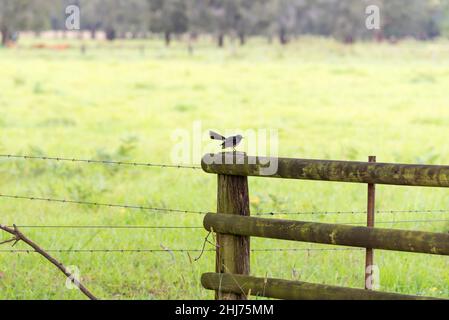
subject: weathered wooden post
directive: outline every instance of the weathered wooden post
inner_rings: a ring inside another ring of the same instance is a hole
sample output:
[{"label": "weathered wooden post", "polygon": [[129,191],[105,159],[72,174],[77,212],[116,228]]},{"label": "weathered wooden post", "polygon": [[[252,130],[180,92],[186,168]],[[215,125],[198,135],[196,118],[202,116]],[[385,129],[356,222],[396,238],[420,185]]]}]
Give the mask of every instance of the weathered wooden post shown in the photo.
[{"label": "weathered wooden post", "polygon": [[[216,273],[227,273],[249,275],[250,267],[250,238],[246,236],[240,236],[217,234],[216,269]],[[248,181],[247,176],[240,176],[226,175],[218,174],[217,205],[217,213],[245,216],[250,216]],[[229,293],[222,293],[216,290],[216,299],[223,300],[242,300],[246,299],[248,292],[242,292],[241,294]],[[241,165],[244,164],[236,164],[236,153],[223,154],[223,158],[232,156],[233,162],[230,166]]]},{"label": "weathered wooden post", "polygon": [[[365,269],[365,289],[369,290],[373,290],[373,278],[374,256],[374,252],[372,248],[366,248]],[[369,182],[368,186],[367,207],[367,227],[373,228],[375,220],[375,184]],[[369,162],[371,163],[376,162],[376,156],[369,156]]]}]

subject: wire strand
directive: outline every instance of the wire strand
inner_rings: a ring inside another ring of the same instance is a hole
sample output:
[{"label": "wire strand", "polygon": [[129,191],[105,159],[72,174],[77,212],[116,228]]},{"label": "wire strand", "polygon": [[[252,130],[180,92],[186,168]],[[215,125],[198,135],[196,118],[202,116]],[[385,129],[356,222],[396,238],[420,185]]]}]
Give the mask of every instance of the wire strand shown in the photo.
[{"label": "wire strand", "polygon": [[59,199],[38,197],[24,196],[14,195],[0,194],[0,197],[4,198],[35,201],[49,202],[53,202],[67,204],[72,204],[85,205],[105,207],[114,208],[121,208],[138,210],[151,211],[161,212],[182,213],[206,214],[207,212],[203,211],[187,210],[174,209],[166,208],[150,207],[137,205],[117,204],[104,203],[84,201],[80,201],[63,199]]},{"label": "wire strand", "polygon": [[[368,213],[365,211],[301,211],[297,212],[259,212],[254,215],[265,216],[288,215],[347,215],[364,214]],[[381,214],[385,214],[414,213],[449,213],[449,209],[426,209],[420,210],[415,209],[411,210],[378,210],[374,212]]]},{"label": "wire strand", "polygon": [[205,230],[204,227],[196,226],[136,226],[114,225],[18,225],[17,228],[32,229],[201,229]]},{"label": "wire strand", "polygon": [[[375,224],[391,224],[410,223],[428,223],[445,222],[449,222],[449,219],[432,219],[430,220],[402,220],[382,221],[376,221]],[[344,225],[362,225],[366,224],[366,220],[365,222],[348,222],[344,223],[336,222],[336,223]]]},{"label": "wire strand", "polygon": [[[199,249],[49,249],[45,252],[62,253],[161,253],[165,252],[170,253],[203,252],[216,252],[216,249],[207,249],[203,250]],[[266,248],[262,249],[251,249],[250,252],[298,252],[303,251],[307,252],[314,251],[357,251],[366,250],[363,248]],[[1,249],[0,253],[34,253],[37,252],[33,250],[21,249]]]},{"label": "wire strand", "polygon": [[[188,213],[204,215],[211,212],[207,211],[195,210],[188,210],[168,208],[153,207],[137,205],[119,204],[72,200],[66,199],[60,199],[40,197],[15,195],[0,194],[0,198],[6,198],[20,200],[38,201],[47,202],[93,206],[115,208],[120,208],[138,210],[158,212],[181,213],[188,214]],[[359,214],[366,213],[366,211],[304,211],[302,212],[258,212],[252,215],[255,216],[264,216],[287,215],[330,215]],[[379,210],[375,213],[384,214],[417,213],[423,214],[442,213],[449,213],[449,209],[433,209],[431,210],[427,209],[419,210],[413,209],[415,210]],[[389,221],[384,223],[390,223]]]},{"label": "wire strand", "polygon": [[[209,211],[175,209],[169,208],[151,207],[138,205],[116,204],[95,202],[71,200],[67,199],[60,199],[40,197],[15,195],[0,194],[1,198],[48,202],[53,202],[67,204],[71,204],[117,208],[121,208],[137,210],[161,212],[203,214],[211,213]],[[326,215],[362,214],[367,212],[365,211],[305,211],[301,212],[258,212],[253,214],[253,216],[264,216],[287,215]],[[415,213],[427,214],[436,213],[449,213],[449,209],[439,209],[431,210],[427,209],[419,210],[413,209],[415,210],[379,210],[375,213],[384,214]]]},{"label": "wire strand", "polygon": [[118,161],[108,160],[79,159],[75,158],[56,157],[42,156],[20,155],[4,154],[0,154],[0,158],[14,159],[31,160],[53,161],[62,162],[82,163],[91,164],[115,165],[122,166],[133,166],[154,167],[165,168],[188,169],[192,169],[196,170],[203,169],[199,166],[175,165],[159,164],[151,163]]}]

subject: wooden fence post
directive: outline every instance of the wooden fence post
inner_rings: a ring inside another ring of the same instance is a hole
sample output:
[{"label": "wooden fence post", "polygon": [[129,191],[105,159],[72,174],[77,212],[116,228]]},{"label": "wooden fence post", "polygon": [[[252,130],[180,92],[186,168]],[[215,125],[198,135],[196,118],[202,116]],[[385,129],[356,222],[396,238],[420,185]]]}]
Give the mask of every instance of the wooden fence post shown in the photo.
[{"label": "wooden fence post", "polygon": [[[371,248],[366,248],[365,269],[365,289],[369,290],[373,290],[373,280],[374,254],[374,250]],[[367,205],[367,227],[374,228],[375,218],[375,184],[368,184]],[[369,162],[373,163],[376,162],[376,156],[369,156]]]},{"label": "wooden fence post", "polygon": [[[245,236],[235,236],[231,235],[217,234],[216,269],[216,273],[225,273],[249,275],[250,267],[250,238]],[[217,213],[250,216],[249,200],[248,181],[247,177],[242,176],[218,175]],[[247,298],[248,291],[240,294],[230,293],[222,293],[218,290],[216,293],[216,300],[243,300]]]}]

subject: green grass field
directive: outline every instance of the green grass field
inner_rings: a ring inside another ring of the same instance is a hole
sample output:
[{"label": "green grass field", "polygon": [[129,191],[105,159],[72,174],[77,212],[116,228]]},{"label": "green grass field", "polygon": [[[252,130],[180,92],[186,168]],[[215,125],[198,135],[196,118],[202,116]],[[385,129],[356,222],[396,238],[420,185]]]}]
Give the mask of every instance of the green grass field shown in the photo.
[{"label": "green grass field", "polygon": [[[221,51],[206,42],[199,44],[192,57],[188,53],[185,44],[177,43],[167,50],[160,42],[147,41],[145,53],[138,49],[143,42],[123,42],[112,45],[88,43],[85,56],[76,48],[63,51],[30,49],[32,40],[25,40],[19,49],[0,49],[0,153],[59,156],[162,163],[171,163],[172,135],[177,128],[191,131],[195,121],[201,121],[203,129],[279,129],[279,156],[366,161],[368,155],[376,155],[380,162],[449,164],[448,125],[449,41],[422,43],[404,42],[397,45],[364,43],[346,46],[327,40],[304,38],[284,48],[253,39],[246,47],[231,46]],[[214,211],[216,204],[216,177],[196,170],[121,167],[0,159],[0,193],[196,210]],[[198,253],[151,253],[54,253],[63,263],[79,267],[84,283],[99,297],[105,299],[212,299],[214,294],[201,288],[200,274],[214,270],[214,253],[208,252],[197,262],[192,261]],[[175,214],[35,202],[0,198],[0,223],[23,225],[111,225],[202,226],[202,216],[197,214]],[[366,209],[366,185],[250,178],[251,211],[341,211]],[[24,229],[23,232],[47,249],[201,249],[206,232],[201,229],[162,230],[132,229]],[[254,252],[251,258],[252,274],[361,288],[364,281],[364,251]],[[445,257],[382,251],[376,251],[375,260],[380,267],[380,290],[449,298],[449,259]],[[77,290],[68,290],[61,273],[36,254],[1,252],[0,257],[0,299],[84,299]],[[448,190],[438,189],[377,186],[377,210],[449,209]],[[449,219],[449,213],[423,213],[377,214],[377,221]],[[449,222],[394,223],[378,225],[384,227],[443,232],[449,232]],[[280,217],[327,222],[364,222],[364,215],[320,215]],[[319,245],[268,240],[252,239],[252,248],[327,248]],[[0,242],[9,238],[3,233]]]}]

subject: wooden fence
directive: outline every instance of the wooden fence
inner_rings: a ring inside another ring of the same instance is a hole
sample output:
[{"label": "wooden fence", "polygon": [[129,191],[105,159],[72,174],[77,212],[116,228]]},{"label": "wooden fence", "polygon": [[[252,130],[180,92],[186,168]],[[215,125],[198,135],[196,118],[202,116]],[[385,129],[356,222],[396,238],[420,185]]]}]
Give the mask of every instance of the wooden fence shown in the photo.
[{"label": "wooden fence", "polygon": [[[204,226],[208,231],[217,233],[216,272],[203,274],[201,282],[206,289],[215,290],[217,299],[246,299],[249,295],[253,295],[282,299],[434,299],[432,298],[366,290],[275,279],[259,278],[250,276],[250,237],[257,237],[365,248],[367,249],[367,262],[372,263],[372,257],[368,254],[374,249],[401,251],[441,255],[449,255],[449,234],[402,230],[373,228],[374,202],[373,185],[378,184],[436,187],[449,187],[449,166],[394,164],[373,162],[374,158],[370,157],[370,162],[339,161],[251,157],[241,153],[233,152],[204,156],[202,162],[203,171],[218,175],[217,213],[205,215]],[[364,227],[250,217],[248,181],[247,176],[361,183],[369,184],[368,193],[368,226]],[[277,164],[277,170],[270,175],[266,175],[266,169],[270,162]]]}]

